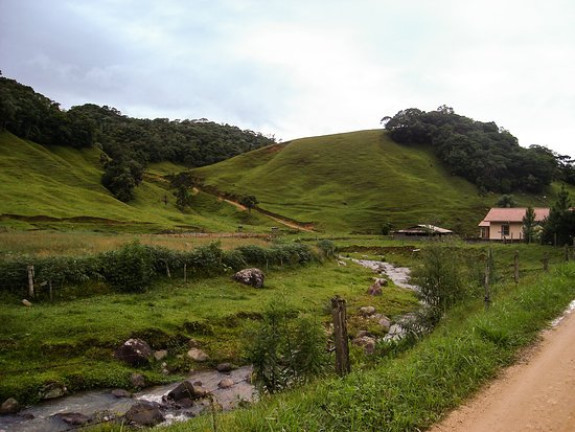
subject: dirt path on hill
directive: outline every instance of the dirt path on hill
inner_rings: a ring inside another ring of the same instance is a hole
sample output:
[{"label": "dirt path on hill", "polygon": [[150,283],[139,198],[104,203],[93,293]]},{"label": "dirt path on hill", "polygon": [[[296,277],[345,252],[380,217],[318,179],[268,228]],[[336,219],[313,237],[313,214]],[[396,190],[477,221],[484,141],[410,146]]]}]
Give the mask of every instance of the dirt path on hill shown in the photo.
[{"label": "dirt path on hill", "polygon": [[543,332],[541,341],[524,353],[519,363],[506,369],[500,376],[466,404],[451,413],[445,420],[428,431],[432,432],[508,432],[521,431],[570,432],[575,431],[575,313],[570,312],[561,320],[557,326]]}]

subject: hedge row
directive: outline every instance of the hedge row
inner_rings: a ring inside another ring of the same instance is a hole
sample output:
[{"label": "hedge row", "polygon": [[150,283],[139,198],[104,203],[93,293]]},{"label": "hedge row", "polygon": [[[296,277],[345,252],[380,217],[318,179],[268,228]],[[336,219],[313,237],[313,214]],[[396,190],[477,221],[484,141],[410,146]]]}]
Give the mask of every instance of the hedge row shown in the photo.
[{"label": "hedge row", "polygon": [[298,243],[282,245],[275,245],[269,248],[257,246],[243,246],[230,251],[223,251],[217,243],[203,246],[187,252],[171,250],[163,247],[147,246],[135,242],[123,246],[119,249],[88,257],[56,257],[38,258],[22,257],[0,263],[0,291],[20,295],[26,292],[28,285],[28,267],[33,264],[35,285],[55,284],[60,286],[79,285],[88,281],[102,281],[116,291],[125,292],[138,292],[145,291],[155,279],[164,276],[169,276],[175,271],[187,277],[207,277],[225,274],[250,266],[276,267],[302,265],[317,261],[324,257],[333,255],[333,249],[324,244],[318,245],[319,254],[308,246]]}]

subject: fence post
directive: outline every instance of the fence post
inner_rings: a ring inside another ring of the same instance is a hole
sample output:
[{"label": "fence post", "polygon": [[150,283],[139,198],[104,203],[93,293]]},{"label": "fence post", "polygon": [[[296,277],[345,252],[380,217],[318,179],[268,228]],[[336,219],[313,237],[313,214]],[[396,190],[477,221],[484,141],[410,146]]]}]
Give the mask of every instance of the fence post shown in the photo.
[{"label": "fence post", "polygon": [[519,281],[519,251],[515,251],[514,260],[514,278],[516,285]]},{"label": "fence post", "polygon": [[336,360],[336,371],[339,376],[344,376],[350,372],[351,370],[349,358],[349,351],[347,330],[346,307],[346,300],[337,296],[331,299],[332,307],[332,314],[334,326],[334,332]]},{"label": "fence post", "polygon": [[486,312],[489,308],[491,300],[490,299],[490,276],[491,270],[492,250],[489,248],[486,257],[485,267],[484,282],[484,303]]},{"label": "fence post", "polygon": [[566,244],[564,248],[565,261],[568,262],[569,260],[569,246]]},{"label": "fence post", "polygon": [[34,279],[34,266],[32,265],[28,265],[27,267],[28,281],[28,293],[29,297],[33,298],[35,296]]},{"label": "fence post", "polygon": [[187,265],[188,264],[184,263],[184,283],[188,282],[187,281]]}]

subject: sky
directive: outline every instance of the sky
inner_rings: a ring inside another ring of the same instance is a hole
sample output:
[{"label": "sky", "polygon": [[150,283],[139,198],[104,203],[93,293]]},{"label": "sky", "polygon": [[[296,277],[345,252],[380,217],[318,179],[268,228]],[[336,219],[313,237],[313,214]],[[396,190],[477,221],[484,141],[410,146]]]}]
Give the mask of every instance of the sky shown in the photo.
[{"label": "sky", "polygon": [[429,111],[446,104],[459,114],[481,121],[494,121],[517,137],[521,146],[544,145],[558,153],[575,156],[575,3],[571,0],[346,0],[0,0],[0,69],[5,77],[16,79],[60,104],[65,109],[86,103],[112,106],[132,118],[207,119],[274,136],[279,140],[380,128],[380,119],[411,107]]}]

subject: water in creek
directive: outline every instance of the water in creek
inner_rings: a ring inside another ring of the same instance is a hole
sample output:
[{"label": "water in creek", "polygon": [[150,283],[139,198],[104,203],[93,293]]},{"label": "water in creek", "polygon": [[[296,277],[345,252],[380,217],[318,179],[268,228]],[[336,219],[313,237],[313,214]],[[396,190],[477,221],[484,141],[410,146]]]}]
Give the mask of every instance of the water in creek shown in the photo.
[{"label": "water in creek", "polygon": [[[61,413],[80,413],[103,422],[107,418],[115,418],[124,414],[135,404],[139,401],[148,401],[162,403],[162,397],[175,388],[180,382],[151,388],[134,394],[132,398],[117,398],[108,390],[85,392],[45,402],[23,410],[16,415],[0,416],[0,432],[61,432],[70,430],[75,428],[54,415]],[[221,405],[224,410],[234,409],[241,401],[250,402],[257,398],[257,392],[249,379],[252,369],[249,365],[226,373],[222,373],[214,370],[195,372],[186,379],[192,383],[200,381],[203,387],[212,393],[214,401]],[[197,414],[209,407],[209,403],[204,401],[184,410],[166,407],[163,411],[167,423],[188,418]],[[235,383],[232,387],[224,389],[217,385],[225,378],[230,378]]]}]

